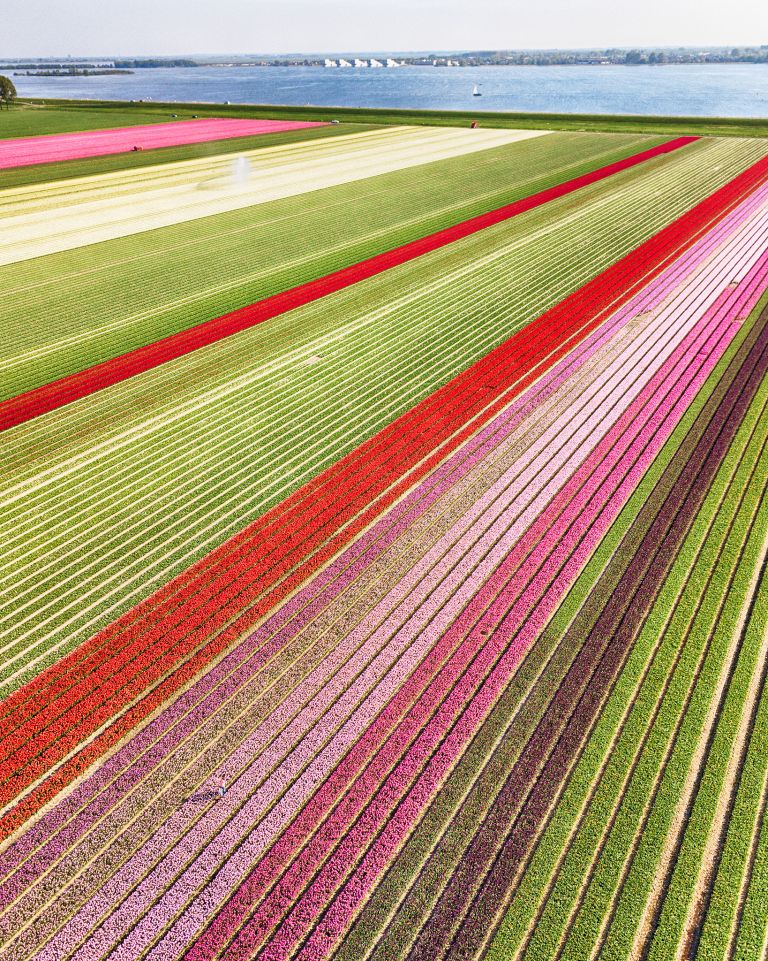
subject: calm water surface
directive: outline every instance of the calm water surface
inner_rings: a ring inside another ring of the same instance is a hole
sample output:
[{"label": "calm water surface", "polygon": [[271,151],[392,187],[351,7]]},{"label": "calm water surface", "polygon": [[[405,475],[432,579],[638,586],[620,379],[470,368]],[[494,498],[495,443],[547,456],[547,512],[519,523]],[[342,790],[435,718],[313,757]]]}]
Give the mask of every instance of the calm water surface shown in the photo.
[{"label": "calm water surface", "polygon": [[[518,67],[449,68],[409,67],[390,69],[258,68],[188,68],[142,69],[131,75],[79,78],[14,77],[20,95],[93,99],[148,99],[178,101],[407,108],[537,111],[549,112],[752,117],[768,118],[768,65],[731,64],[652,67],[648,66]],[[472,86],[479,83],[482,97],[472,97]]]}]

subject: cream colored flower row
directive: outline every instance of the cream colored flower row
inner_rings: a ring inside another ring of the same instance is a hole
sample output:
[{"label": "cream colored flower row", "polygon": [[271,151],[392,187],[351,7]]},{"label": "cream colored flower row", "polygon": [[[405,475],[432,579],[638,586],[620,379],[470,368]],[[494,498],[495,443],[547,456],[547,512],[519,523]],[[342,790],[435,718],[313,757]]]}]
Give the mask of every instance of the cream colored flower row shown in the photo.
[{"label": "cream colored flower row", "polygon": [[227,155],[6,191],[0,204],[3,243],[0,253],[0,264],[8,264],[309,192],[540,136],[547,131],[477,130],[451,128],[399,127],[385,130],[252,151],[235,157]]}]

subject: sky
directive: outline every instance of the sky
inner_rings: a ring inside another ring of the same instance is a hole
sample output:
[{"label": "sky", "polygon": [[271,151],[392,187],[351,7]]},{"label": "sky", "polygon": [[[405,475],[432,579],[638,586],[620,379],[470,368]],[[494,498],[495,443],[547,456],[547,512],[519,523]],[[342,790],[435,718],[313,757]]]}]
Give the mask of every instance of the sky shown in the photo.
[{"label": "sky", "polygon": [[345,51],[389,51],[654,46],[754,45],[768,44],[768,4],[762,0],[574,0],[306,0],[5,0],[0,38],[0,57],[216,54]]}]

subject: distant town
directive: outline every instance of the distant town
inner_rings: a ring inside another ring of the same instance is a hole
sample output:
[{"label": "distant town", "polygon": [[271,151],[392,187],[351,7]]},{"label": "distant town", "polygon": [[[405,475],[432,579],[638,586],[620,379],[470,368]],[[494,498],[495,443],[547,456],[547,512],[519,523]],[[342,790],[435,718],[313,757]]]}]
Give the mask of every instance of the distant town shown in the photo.
[{"label": "distant town", "polygon": [[0,70],[12,71],[19,75],[58,76],[86,76],[148,68],[186,67],[316,67],[328,69],[390,69],[418,66],[448,67],[509,66],[649,65],[694,64],[768,63],[768,43],[759,46],[695,48],[620,48],[585,50],[521,50],[391,54],[333,53],[317,55],[292,54],[282,55],[240,55],[227,58],[222,57],[81,59],[73,58],[10,60],[0,64]]}]

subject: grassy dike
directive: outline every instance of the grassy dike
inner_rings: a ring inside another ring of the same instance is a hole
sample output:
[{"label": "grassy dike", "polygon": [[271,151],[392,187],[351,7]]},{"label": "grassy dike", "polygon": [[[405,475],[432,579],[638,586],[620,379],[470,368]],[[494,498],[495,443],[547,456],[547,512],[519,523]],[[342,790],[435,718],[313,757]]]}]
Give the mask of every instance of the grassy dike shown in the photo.
[{"label": "grassy dike", "polygon": [[[666,117],[652,116],[473,111],[403,110],[366,108],[194,103],[184,104],[155,102],[136,103],[113,101],[49,100],[26,99],[19,102],[8,115],[30,114],[33,107],[40,119],[26,121],[43,128],[46,116],[50,119],[50,132],[65,129],[86,129],[121,124],[144,123],[165,119],[173,112],[182,120],[192,115],[250,118],[306,120],[338,120],[351,123],[382,124],[416,124],[464,126],[477,119],[483,126],[546,129],[680,135],[768,137],[768,118]],[[63,125],[75,120],[74,114],[89,114],[87,125],[76,128]],[[5,133],[6,119],[4,115],[0,120],[0,136],[17,136],[22,134]],[[109,114],[108,124],[102,121]]]}]

